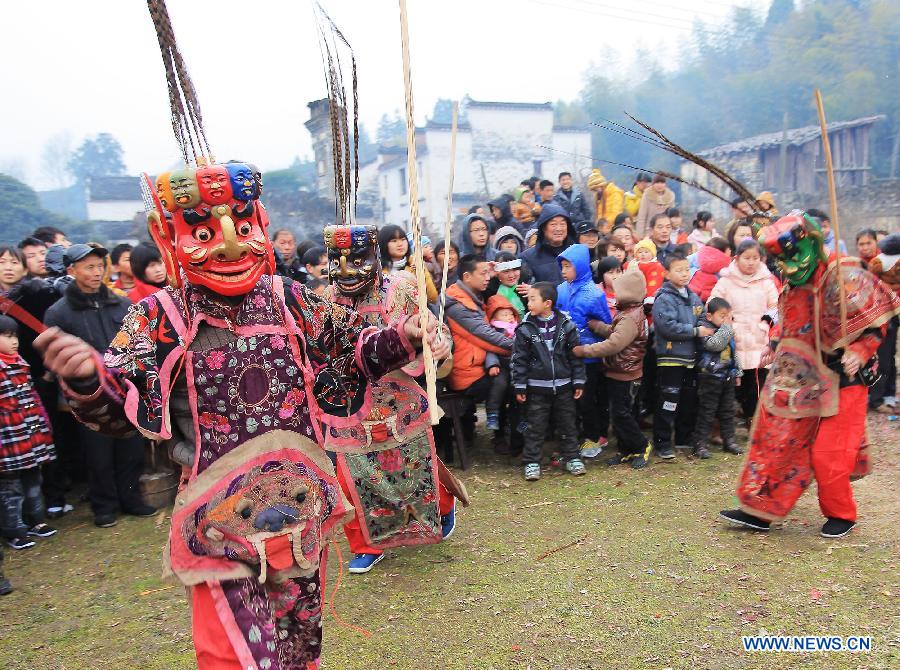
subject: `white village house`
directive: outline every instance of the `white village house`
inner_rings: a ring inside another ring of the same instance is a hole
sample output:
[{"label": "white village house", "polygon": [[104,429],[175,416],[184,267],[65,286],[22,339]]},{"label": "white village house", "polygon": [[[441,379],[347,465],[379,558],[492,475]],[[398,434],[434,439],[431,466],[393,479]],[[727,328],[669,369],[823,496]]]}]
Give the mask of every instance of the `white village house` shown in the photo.
[{"label": "white village house", "polygon": [[[465,98],[461,103],[457,139],[453,202],[455,213],[474,204],[484,204],[490,199],[512,191],[525,178],[536,176],[556,181],[559,172],[570,171],[578,182],[590,171],[591,135],[587,128],[554,125],[553,103],[489,102]],[[420,215],[426,232],[438,233],[446,218],[450,167],[451,124],[428,121],[424,126],[416,129]],[[404,147],[380,147],[377,162],[361,167],[359,191],[372,193],[377,187],[376,223],[395,223],[409,229],[409,213],[407,155]],[[325,158],[317,165],[323,178],[329,170],[330,139],[325,132],[312,134],[316,156]],[[311,118],[306,127],[319,127]],[[325,186],[330,183],[326,177],[319,182]],[[310,104],[311,114],[319,109]],[[320,195],[327,197],[331,194],[323,190]]]}]

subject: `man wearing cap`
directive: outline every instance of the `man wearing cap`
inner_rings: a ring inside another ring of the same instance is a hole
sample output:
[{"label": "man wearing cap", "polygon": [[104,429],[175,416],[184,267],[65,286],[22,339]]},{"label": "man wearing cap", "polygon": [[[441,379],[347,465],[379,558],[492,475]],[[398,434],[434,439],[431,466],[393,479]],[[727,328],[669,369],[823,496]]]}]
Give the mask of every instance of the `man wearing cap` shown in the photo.
[{"label": "man wearing cap", "polygon": [[599,241],[599,234],[597,226],[592,220],[584,220],[575,225],[578,238],[578,243],[587,246],[591,252],[592,258]]},{"label": "man wearing cap", "polygon": [[[83,244],[74,244],[64,252],[63,262],[72,281],[66,288],[61,298],[46,311],[45,322],[48,327],[56,327],[87,342],[100,354],[105,351],[118,332],[131,304],[127,298],[115,295],[103,284],[107,249]],[[113,438],[94,432],[84,425],[78,424],[79,436],[84,446],[89,480],[89,498],[97,527],[115,526],[118,513],[146,516],[154,514],[156,509],[142,503],[139,488],[139,479],[143,466],[143,441],[141,437]]]}]

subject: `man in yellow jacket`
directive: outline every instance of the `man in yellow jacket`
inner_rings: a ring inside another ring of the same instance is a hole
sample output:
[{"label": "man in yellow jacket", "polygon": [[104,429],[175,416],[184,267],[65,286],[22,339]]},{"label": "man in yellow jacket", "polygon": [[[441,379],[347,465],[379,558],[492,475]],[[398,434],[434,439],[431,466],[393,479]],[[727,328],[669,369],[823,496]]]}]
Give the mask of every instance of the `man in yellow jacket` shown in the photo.
[{"label": "man in yellow jacket", "polygon": [[[595,193],[596,203],[596,220],[598,224],[599,232],[605,235],[609,233],[617,216],[625,210],[625,196],[624,191],[612,182],[608,182],[599,169],[595,168],[588,179],[587,185],[590,190]],[[600,225],[600,219],[605,220],[605,224]]]}]

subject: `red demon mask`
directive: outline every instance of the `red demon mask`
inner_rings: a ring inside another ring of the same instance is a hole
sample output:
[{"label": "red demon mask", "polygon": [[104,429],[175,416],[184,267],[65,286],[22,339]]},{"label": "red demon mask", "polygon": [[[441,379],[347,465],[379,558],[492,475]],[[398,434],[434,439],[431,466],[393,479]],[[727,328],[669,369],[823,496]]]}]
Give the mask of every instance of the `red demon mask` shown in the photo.
[{"label": "red demon mask", "polygon": [[252,167],[242,163],[228,163],[174,171],[159,175],[154,185],[146,174],[143,180],[145,196],[149,201],[148,223],[151,236],[162,253],[171,286],[181,286],[181,271],[190,283],[206,287],[217,293],[228,296],[244,295],[254,287],[263,273],[274,270],[274,254],[267,234],[268,220],[265,210],[258,199],[260,189],[246,175],[254,176]]}]

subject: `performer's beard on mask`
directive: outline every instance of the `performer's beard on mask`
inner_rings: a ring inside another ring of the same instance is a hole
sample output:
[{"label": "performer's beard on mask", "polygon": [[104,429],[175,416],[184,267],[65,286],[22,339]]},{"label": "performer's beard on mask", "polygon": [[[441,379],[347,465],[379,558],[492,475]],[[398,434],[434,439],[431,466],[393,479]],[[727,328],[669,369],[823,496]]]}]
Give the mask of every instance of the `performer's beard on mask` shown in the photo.
[{"label": "performer's beard on mask", "polygon": [[181,272],[191,284],[207,288],[211,293],[230,297],[243,296],[254,288],[263,274],[274,270],[274,253],[267,235],[268,219],[265,210],[259,201],[261,178],[248,163],[227,163],[163,173],[156,179],[155,199],[156,209],[148,214],[150,233],[162,253],[170,284],[177,287],[181,284]]},{"label": "performer's beard on mask", "polygon": [[328,256],[328,273],[330,281],[334,284],[338,292],[345,296],[354,298],[368,294],[376,287],[380,272],[380,258],[377,240],[377,227],[354,225],[352,226],[327,226],[324,231],[324,238]]},{"label": "performer's beard on mask", "polygon": [[800,286],[808,282],[815,272],[820,262],[827,262],[828,256],[824,249],[824,236],[819,224],[805,213],[795,210],[759,232],[759,240],[764,248],[775,257],[786,281],[793,286]]}]

